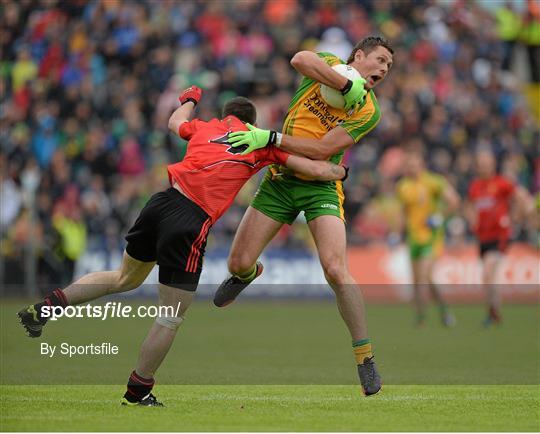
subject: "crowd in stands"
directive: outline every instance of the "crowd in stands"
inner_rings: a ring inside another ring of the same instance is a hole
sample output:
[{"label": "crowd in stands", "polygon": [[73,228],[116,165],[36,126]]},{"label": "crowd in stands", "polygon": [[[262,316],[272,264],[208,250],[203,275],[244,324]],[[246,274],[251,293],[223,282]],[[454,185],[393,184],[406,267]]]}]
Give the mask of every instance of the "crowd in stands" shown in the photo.
[{"label": "crowd in stands", "polygon": [[[11,276],[23,271],[23,258],[31,243],[39,256],[39,270],[44,279],[69,280],[75,260],[87,249],[123,249],[123,236],[149,195],[167,186],[166,164],[182,158],[186,143],[167,132],[167,119],[178,103],[179,90],[193,83],[206,90],[196,116],[204,120],[217,116],[224,101],[235,95],[247,96],[256,103],[260,127],[279,129],[299,77],[288,62],[298,50],[330,51],[346,59],[353,44],[367,35],[380,34],[390,40],[395,50],[394,65],[388,77],[376,90],[383,116],[378,127],[345,155],[352,172],[346,183],[346,213],[350,243],[384,240],[396,230],[395,215],[399,214],[393,192],[400,167],[401,152],[405,146],[425,149],[429,167],[446,176],[464,196],[473,173],[473,153],[477,146],[490,146],[498,156],[501,171],[534,192],[540,191],[539,128],[522,92],[523,82],[513,71],[509,53],[520,37],[512,34],[513,45],[504,39],[504,15],[477,2],[457,0],[453,2],[389,0],[338,1],[278,0],[177,1],[173,0],[5,0],[0,6],[0,174],[2,205],[0,213],[2,252]],[[260,178],[253,179],[238,196],[232,209],[216,224],[208,248],[229,245],[239,221],[258,184]],[[281,231],[273,246],[306,247],[309,239],[305,225],[296,224]],[[527,25],[538,26],[539,14],[530,7]],[[537,53],[539,43],[530,38],[523,45]]]}]

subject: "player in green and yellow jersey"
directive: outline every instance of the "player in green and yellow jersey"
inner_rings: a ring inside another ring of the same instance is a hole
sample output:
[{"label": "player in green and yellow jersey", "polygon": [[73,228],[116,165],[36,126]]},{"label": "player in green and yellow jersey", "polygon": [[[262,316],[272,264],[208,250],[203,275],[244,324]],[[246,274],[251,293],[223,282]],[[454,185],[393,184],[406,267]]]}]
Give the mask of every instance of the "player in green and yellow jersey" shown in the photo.
[{"label": "player in green and yellow jersey", "polygon": [[415,150],[409,150],[405,156],[404,167],[404,176],[398,183],[396,189],[397,195],[404,208],[405,221],[407,240],[412,266],[414,286],[414,300],[417,316],[417,325],[422,325],[425,320],[425,305],[423,293],[423,288],[429,288],[432,295],[439,306],[443,324],[449,327],[455,325],[455,318],[449,311],[440,291],[434,283],[432,277],[433,266],[437,257],[441,254],[444,247],[444,213],[456,210],[459,204],[459,197],[455,190],[442,176],[424,169],[424,161],[420,152]]},{"label": "player in green and yellow jersey", "polygon": [[[304,212],[308,225],[316,244],[326,279],[335,293],[339,311],[350,332],[353,342],[353,349],[364,394],[370,395],[380,391],[381,383],[374,361],[366,324],[364,303],[361,291],[347,268],[346,241],[343,206],[344,195],[341,182],[320,182],[301,178],[280,166],[275,166],[268,171],[251,205],[246,212],[234,239],[228,263],[232,276],[222,283],[214,299],[215,305],[224,306],[232,302],[241,291],[262,272],[262,264],[256,261],[264,248],[276,234],[283,224],[292,224],[300,212]],[[329,53],[299,52],[291,59],[291,65],[304,77],[291,102],[285,120],[282,134],[249,126],[250,131],[241,134],[231,133],[229,141],[234,146],[248,146],[245,153],[272,144],[290,152],[312,158],[340,162],[346,149],[352,146],[376,126],[380,118],[380,111],[373,88],[385,78],[392,64],[393,50],[383,38],[367,37],[356,45],[346,63],[355,68],[363,78],[350,81],[331,67],[344,61]],[[344,110],[331,107],[321,98],[320,83],[341,91],[346,104]]]}]

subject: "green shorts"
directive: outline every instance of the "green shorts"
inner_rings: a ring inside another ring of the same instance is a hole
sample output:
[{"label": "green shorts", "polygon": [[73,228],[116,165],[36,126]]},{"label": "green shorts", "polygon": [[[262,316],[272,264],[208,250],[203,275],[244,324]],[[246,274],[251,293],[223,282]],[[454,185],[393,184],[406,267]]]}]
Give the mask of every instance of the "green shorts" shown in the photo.
[{"label": "green shorts", "polygon": [[425,243],[419,243],[412,241],[408,241],[408,245],[410,256],[413,261],[418,260],[423,258],[436,257],[440,255],[442,251],[444,245],[444,241],[442,237],[436,236],[433,241]]},{"label": "green shorts", "polygon": [[305,181],[290,175],[279,176],[273,179],[272,172],[268,170],[252,202],[251,206],[276,221],[291,225],[302,210],[308,222],[321,215],[334,215],[344,220],[343,202],[344,198],[341,181]]}]

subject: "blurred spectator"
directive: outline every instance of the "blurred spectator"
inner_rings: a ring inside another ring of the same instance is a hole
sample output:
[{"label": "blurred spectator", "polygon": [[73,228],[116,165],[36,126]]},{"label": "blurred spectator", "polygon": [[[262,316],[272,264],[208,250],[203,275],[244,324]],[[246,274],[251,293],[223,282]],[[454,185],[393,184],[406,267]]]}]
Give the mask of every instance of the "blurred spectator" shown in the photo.
[{"label": "blurred spectator", "polygon": [[351,43],[347,39],[345,31],[337,27],[331,27],[323,32],[321,42],[314,48],[318,52],[330,52],[334,54],[344,61],[348,59],[353,47]]},{"label": "blurred spectator", "polygon": [[515,46],[519,36],[521,28],[521,18],[519,12],[515,10],[515,5],[511,1],[507,1],[497,8],[495,12],[497,23],[497,34],[501,41],[503,41],[503,48],[502,69],[506,71],[510,70],[512,62],[512,58]]},{"label": "blurred spectator", "polygon": [[86,249],[86,226],[82,220],[81,205],[79,199],[78,187],[71,185],[66,188],[64,194],[53,210],[52,223],[54,228],[59,235],[59,242],[56,249],[56,253],[63,265],[63,270],[61,280],[59,284],[64,285],[72,281],[76,261]]},{"label": "blurred spectator", "polygon": [[527,49],[531,74],[531,81],[536,84],[540,83],[540,2],[533,0],[527,0],[527,7],[523,24],[522,39]]},{"label": "blurred spectator", "polygon": [[9,177],[7,173],[5,159],[0,165],[0,234],[4,234],[9,226],[15,221],[20,211],[22,203],[22,196],[19,188],[15,182]]}]

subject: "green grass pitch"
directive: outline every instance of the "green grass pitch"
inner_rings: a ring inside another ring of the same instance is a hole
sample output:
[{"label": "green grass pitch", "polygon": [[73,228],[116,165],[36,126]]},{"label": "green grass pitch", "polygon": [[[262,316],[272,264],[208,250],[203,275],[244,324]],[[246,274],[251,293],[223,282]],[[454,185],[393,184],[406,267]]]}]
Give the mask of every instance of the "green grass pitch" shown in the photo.
[{"label": "green grass pitch", "polygon": [[[135,361],[138,348],[151,322],[147,319],[122,319],[102,321],[95,319],[70,319],[48,324],[41,339],[27,339],[14,318],[21,301],[3,302],[0,307],[1,334],[0,383],[0,431],[540,431],[540,314],[538,306],[506,306],[503,311],[505,322],[501,327],[485,330],[480,325],[484,311],[480,306],[460,306],[455,308],[459,325],[451,330],[441,327],[434,308],[425,328],[412,328],[412,312],[408,306],[368,306],[371,339],[384,381],[383,392],[365,399],[358,385],[347,332],[332,302],[270,301],[243,301],[221,310],[213,307],[207,299],[195,303],[157,377],[156,394],[166,404],[166,408],[124,408],[119,405],[125,382]],[[74,345],[107,342],[120,346],[118,356],[47,357],[39,354],[40,342],[57,345],[64,341]]]},{"label": "green grass pitch", "polygon": [[190,386],[161,386],[159,395],[167,404],[167,408],[127,408],[118,406],[118,386],[12,386],[2,389],[2,430],[17,431],[294,431],[500,431],[539,431],[540,403],[538,386],[386,386],[380,395],[368,398],[360,397],[358,388],[353,386],[290,386],[269,385],[265,386]]}]

